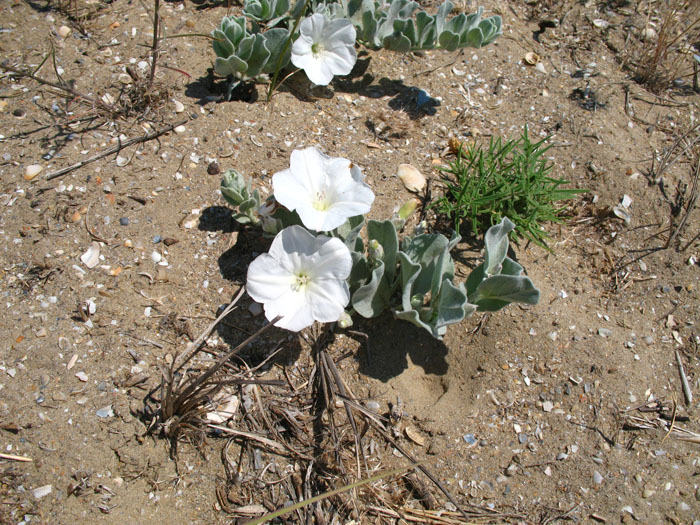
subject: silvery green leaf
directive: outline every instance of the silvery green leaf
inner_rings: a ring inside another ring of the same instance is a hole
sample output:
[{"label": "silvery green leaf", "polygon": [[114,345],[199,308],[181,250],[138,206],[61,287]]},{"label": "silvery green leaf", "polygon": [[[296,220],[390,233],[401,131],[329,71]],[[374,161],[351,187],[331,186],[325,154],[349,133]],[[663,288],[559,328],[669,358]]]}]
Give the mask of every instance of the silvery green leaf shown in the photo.
[{"label": "silvery green leaf", "polygon": [[[263,67],[262,72],[268,74],[273,73],[276,69],[279,61],[279,57],[283,50],[286,42],[289,36],[289,31],[281,28],[274,28],[263,33],[265,40],[265,46],[270,53],[270,57],[267,62]],[[284,68],[289,62],[291,54],[291,46],[288,46],[285,54],[280,63],[280,67]]]},{"label": "silvery green leaf", "polygon": [[351,291],[351,293],[365,283],[371,278],[371,268],[369,263],[361,251],[355,251],[351,250],[351,255],[353,263],[350,275],[348,278],[348,285]]},{"label": "silvery green leaf", "polygon": [[232,55],[226,58],[217,57],[214,62],[214,68],[216,73],[223,76],[232,75],[238,77],[244,73],[247,68],[247,63],[234,55]]},{"label": "silvery green leaf", "polygon": [[436,307],[438,315],[435,325],[439,328],[445,326],[461,322],[464,318],[472,315],[476,310],[476,306],[468,303],[467,295],[464,284],[454,285],[451,280],[445,279],[442,284],[437,301]]},{"label": "silvery green leaf", "polygon": [[371,279],[366,283],[360,286],[352,295],[352,304],[354,309],[361,315],[366,318],[371,318],[379,315],[389,306],[391,297],[391,289],[385,277],[385,266],[383,261],[378,261],[376,266],[371,273]]},{"label": "silvery green leaf", "polygon": [[529,304],[538,304],[540,293],[529,278],[524,276],[502,275],[495,275],[485,279],[480,283],[472,297],[470,297],[470,302],[476,305],[480,311],[496,311],[506,306],[512,302],[519,302]]},{"label": "silvery green leaf", "polygon": [[260,75],[267,62],[270,57],[270,51],[265,47],[266,37],[261,34],[255,34],[254,37],[250,53],[247,59],[248,64],[248,68],[245,73],[248,78],[254,78]]},{"label": "silvery green leaf", "polygon": [[284,19],[289,9],[289,0],[245,0],[243,12],[246,16],[254,20],[262,22],[267,22],[267,27],[272,27]]},{"label": "silvery green leaf", "polygon": [[234,50],[234,46],[225,33],[219,29],[215,29],[212,33],[212,44],[215,52],[218,57],[226,58],[233,54]]},{"label": "silvery green leaf", "polygon": [[501,270],[501,265],[507,254],[509,244],[508,239],[508,235],[516,226],[505,216],[500,223],[489,228],[485,236],[485,257],[484,255],[485,272],[487,276],[499,274]]},{"label": "silvery green leaf", "polygon": [[398,249],[398,238],[395,227],[390,220],[381,221],[369,220],[367,228],[368,240],[376,240],[383,249],[383,260],[386,266],[386,275],[390,284],[394,280],[396,268],[396,260]]},{"label": "silvery green leaf", "polygon": [[360,215],[348,218],[345,223],[334,230],[333,234],[343,240],[344,242],[351,252],[357,252],[362,253],[364,248],[364,244],[360,235],[361,230],[364,225],[364,216]]}]

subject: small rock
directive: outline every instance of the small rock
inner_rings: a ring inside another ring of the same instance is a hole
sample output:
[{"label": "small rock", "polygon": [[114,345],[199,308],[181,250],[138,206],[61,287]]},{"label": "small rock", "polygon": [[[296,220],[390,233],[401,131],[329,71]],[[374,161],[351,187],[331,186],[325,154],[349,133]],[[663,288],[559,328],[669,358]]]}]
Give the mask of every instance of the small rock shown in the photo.
[{"label": "small rock", "polygon": [[562,461],[567,459],[568,458],[568,454],[562,452],[558,454],[556,458],[558,461]]},{"label": "small rock", "polygon": [[57,32],[58,36],[64,39],[68,36],[69,36],[71,32],[70,28],[64,25],[63,25],[58,28]]},{"label": "small rock", "polygon": [[210,175],[216,175],[220,173],[220,166],[218,162],[214,161],[213,161],[208,165],[207,169],[207,173]]},{"label": "small rock", "polygon": [[88,377],[86,373],[82,371],[78,372],[75,375],[79,380],[83,382],[87,382],[88,381]]},{"label": "small rock", "polygon": [[596,485],[600,485],[603,481],[604,478],[603,477],[598,471],[594,471],[593,476],[593,480]]},{"label": "small rock", "polygon": [[130,219],[127,217],[121,217],[119,220],[119,224],[122,226],[128,226],[130,223]]},{"label": "small rock", "polygon": [[24,179],[29,181],[36,177],[44,168],[40,165],[36,164],[32,164],[25,167],[24,174]]},{"label": "small rock", "polygon": [[552,475],[552,471],[551,467],[547,466],[544,470],[544,474],[549,477],[553,476]]},{"label": "small rock", "polygon": [[40,499],[46,496],[52,492],[52,485],[49,484],[32,490],[32,494],[36,499]]},{"label": "small rock", "polygon": [[649,498],[655,494],[655,491],[651,489],[647,488],[645,488],[642,493],[642,497],[645,499]]},{"label": "small rock", "polygon": [[543,401],[542,407],[543,411],[547,412],[551,412],[552,411],[554,407],[552,402],[550,401],[545,401],[544,403]]},{"label": "small rock", "polygon": [[174,131],[175,133],[180,134],[184,133],[186,131],[186,127],[184,125],[180,125],[176,127],[175,126]]},{"label": "small rock", "polygon": [[175,99],[173,99],[173,102],[175,110],[176,113],[180,113],[184,111],[185,108],[183,104],[179,101]]}]

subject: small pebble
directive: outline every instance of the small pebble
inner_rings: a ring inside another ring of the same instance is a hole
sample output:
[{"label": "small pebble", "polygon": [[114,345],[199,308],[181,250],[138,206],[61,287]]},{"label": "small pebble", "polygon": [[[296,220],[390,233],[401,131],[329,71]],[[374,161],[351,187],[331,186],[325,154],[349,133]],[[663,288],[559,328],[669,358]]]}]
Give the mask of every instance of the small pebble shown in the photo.
[{"label": "small pebble", "polygon": [[553,409],[553,403],[550,401],[544,401],[542,405],[542,409],[546,412],[551,412]]},{"label": "small pebble", "polygon": [[261,304],[256,302],[249,304],[248,311],[254,316],[258,316],[263,313],[263,308]]},{"label": "small pebble", "polygon": [[608,337],[612,335],[612,331],[609,329],[601,327],[601,328],[598,329],[598,334],[602,337]]},{"label": "small pebble", "polygon": [[180,134],[184,133],[186,131],[186,127],[184,125],[180,125],[174,128],[175,133]]},{"label": "small pebble", "polygon": [[57,32],[58,36],[64,39],[68,36],[69,36],[71,32],[70,28],[64,25],[63,25],[58,28]]},{"label": "small pebble", "polygon": [[647,488],[648,489],[644,489],[642,493],[642,497],[646,499],[651,497],[651,496],[655,494],[655,491]]},{"label": "small pebble", "polygon": [[161,242],[163,240],[162,236],[158,235],[155,235],[152,240],[153,244],[157,244]]},{"label": "small pebble", "polygon": [[519,443],[521,444],[525,444],[528,442],[528,438],[527,434],[523,433],[520,433],[518,436]]},{"label": "small pebble", "polygon": [[594,471],[593,475],[593,479],[594,483],[598,485],[602,483],[603,481],[603,477],[598,471]]},{"label": "small pebble", "polygon": [[380,409],[380,405],[377,401],[371,400],[366,402],[365,407],[369,410],[375,413],[378,413]]},{"label": "small pebble", "polygon": [[130,221],[128,217],[123,217],[119,219],[119,224],[122,226],[128,226],[130,223]]},{"label": "small pebble", "polygon": [[213,161],[208,165],[207,169],[207,173],[210,175],[216,175],[220,173],[220,166],[218,162],[214,161]]},{"label": "small pebble", "polygon": [[562,461],[568,458],[568,454],[562,452],[558,454],[556,458],[558,461]]},{"label": "small pebble", "polygon": [[185,107],[184,106],[180,101],[173,99],[174,108],[176,113],[180,113],[184,111]]}]

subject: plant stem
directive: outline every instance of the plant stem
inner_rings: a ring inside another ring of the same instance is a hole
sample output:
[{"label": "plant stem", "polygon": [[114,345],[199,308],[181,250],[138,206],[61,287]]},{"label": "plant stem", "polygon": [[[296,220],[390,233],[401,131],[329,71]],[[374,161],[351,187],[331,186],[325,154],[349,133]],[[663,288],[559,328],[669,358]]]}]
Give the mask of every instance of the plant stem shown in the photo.
[{"label": "plant stem", "polygon": [[154,81],[157,62],[159,54],[159,33],[160,27],[159,20],[160,22],[159,10],[160,0],[154,0],[154,11],[153,32],[152,57],[152,61],[149,79],[149,90],[152,86]]},{"label": "plant stem", "polygon": [[278,58],[278,59],[273,77],[269,87],[266,101],[269,102],[275,89],[277,80],[281,67],[283,59],[291,43],[293,37],[302,18],[308,7],[310,0],[306,0],[296,19],[293,27]]}]

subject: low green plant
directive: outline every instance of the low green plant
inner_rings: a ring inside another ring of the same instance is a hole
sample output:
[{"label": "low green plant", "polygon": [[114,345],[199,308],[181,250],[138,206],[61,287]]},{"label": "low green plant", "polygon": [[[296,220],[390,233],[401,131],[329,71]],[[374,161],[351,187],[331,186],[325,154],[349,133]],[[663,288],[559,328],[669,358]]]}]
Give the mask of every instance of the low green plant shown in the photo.
[{"label": "low green plant", "polygon": [[544,223],[559,222],[566,216],[567,204],[560,204],[587,190],[564,187],[568,181],[550,176],[553,166],[544,155],[552,145],[545,145],[547,138],[534,143],[530,142],[527,127],[519,138],[504,141],[501,137],[492,138],[486,148],[476,144],[459,146],[455,160],[442,170],[441,180],[444,186],[444,194],[431,204],[431,208],[451,221],[459,235],[462,226],[466,224],[476,236],[507,217],[514,223],[514,237],[527,239],[547,249],[546,239],[549,235],[543,228]]}]

